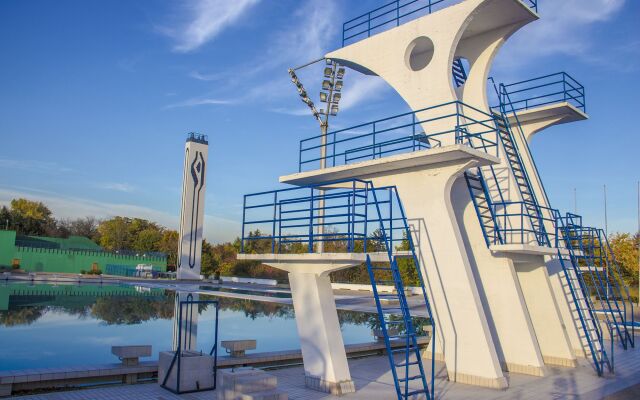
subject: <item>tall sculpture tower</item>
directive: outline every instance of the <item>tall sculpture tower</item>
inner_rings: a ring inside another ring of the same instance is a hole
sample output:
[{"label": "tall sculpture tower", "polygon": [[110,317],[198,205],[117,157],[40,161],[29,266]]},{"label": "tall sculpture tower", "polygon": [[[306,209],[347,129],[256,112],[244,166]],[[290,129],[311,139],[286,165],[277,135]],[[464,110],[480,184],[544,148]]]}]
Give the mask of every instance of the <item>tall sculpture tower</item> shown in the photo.
[{"label": "tall sculpture tower", "polygon": [[179,240],[177,274],[177,278],[181,280],[200,280],[202,242],[203,236],[204,204],[206,187],[205,182],[205,175],[208,152],[208,142],[206,136],[195,133],[189,133],[185,147],[185,152],[182,193]]}]

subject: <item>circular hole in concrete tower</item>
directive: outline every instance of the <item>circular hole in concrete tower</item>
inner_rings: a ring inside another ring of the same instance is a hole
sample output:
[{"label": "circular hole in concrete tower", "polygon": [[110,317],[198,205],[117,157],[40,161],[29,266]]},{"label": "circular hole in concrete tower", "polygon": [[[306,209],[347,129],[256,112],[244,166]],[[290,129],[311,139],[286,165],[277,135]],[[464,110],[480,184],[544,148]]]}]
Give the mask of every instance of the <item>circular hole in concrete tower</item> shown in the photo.
[{"label": "circular hole in concrete tower", "polygon": [[425,36],[421,36],[413,40],[406,49],[405,56],[405,61],[409,69],[413,71],[418,71],[423,69],[428,65],[432,58],[434,53],[434,45],[431,39]]}]

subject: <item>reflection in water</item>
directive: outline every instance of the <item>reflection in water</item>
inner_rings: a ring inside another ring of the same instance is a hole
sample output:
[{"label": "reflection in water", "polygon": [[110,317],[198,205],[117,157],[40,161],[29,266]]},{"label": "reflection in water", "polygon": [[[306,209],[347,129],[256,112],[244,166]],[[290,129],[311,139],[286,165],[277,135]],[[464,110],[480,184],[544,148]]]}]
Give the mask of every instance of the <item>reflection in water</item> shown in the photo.
[{"label": "reflection in water", "polygon": [[[45,315],[47,311],[54,309],[63,311],[67,314],[82,317],[91,317],[99,320],[108,325],[131,325],[157,319],[174,319],[178,299],[174,291],[162,289],[153,289],[153,292],[144,292],[143,296],[136,295],[133,290],[129,294],[120,292],[123,288],[119,286],[101,286],[99,292],[91,294],[86,291],[79,293],[72,291],[77,286],[70,286],[59,296],[46,296],[27,294],[23,291],[9,296],[9,310],[0,311],[0,325],[5,326],[29,325]],[[292,306],[282,304],[243,299],[202,295],[201,299],[215,299],[219,301],[220,310],[241,312],[248,318],[252,320],[265,317],[291,319],[295,318]],[[342,310],[337,310],[340,324],[366,325],[372,329],[380,327],[376,314]],[[414,318],[414,324],[418,332],[422,332],[422,327],[430,324],[427,318]],[[192,318],[197,320],[197,315],[207,310],[208,304],[199,304],[197,313],[193,313]],[[110,289],[119,290],[119,296],[105,296]],[[188,293],[179,293],[180,300],[186,300]],[[50,285],[38,285],[31,288],[50,288]],[[8,288],[0,286],[0,296]],[[192,295],[194,299],[198,298],[198,294]]]},{"label": "reflection in water", "polygon": [[[118,362],[110,352],[111,345],[152,344],[155,358],[159,351],[169,350],[173,347],[174,314],[176,295],[174,291],[161,289],[137,290],[131,287],[111,286],[64,286],[9,284],[0,287],[0,370],[31,368],[41,368]],[[258,339],[258,351],[290,350],[300,347],[293,309],[290,305],[233,298],[201,295],[200,300],[218,299],[220,308],[220,340]],[[372,341],[371,329],[378,326],[376,314],[338,310],[344,341],[348,344]],[[212,345],[213,331],[212,316],[213,306],[199,305],[197,314],[198,322],[198,340],[192,342],[192,349],[208,351]],[[416,324],[419,330],[428,321],[418,318]]]}]

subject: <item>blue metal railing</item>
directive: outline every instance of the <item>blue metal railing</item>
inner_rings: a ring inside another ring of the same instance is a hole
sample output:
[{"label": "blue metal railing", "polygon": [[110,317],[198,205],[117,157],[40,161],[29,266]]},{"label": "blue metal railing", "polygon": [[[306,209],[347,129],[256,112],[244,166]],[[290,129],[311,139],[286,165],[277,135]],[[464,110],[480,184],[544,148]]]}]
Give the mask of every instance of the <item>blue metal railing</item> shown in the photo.
[{"label": "blue metal railing", "polygon": [[[439,147],[445,142],[469,145],[477,149],[498,154],[498,133],[493,116],[473,107],[458,101],[443,104],[393,116],[327,133],[324,145],[322,134],[301,140],[299,150],[299,171],[315,167],[324,159],[327,167],[380,158],[392,155]],[[424,132],[425,129],[433,129],[433,132]],[[325,156],[321,156],[323,146]]]},{"label": "blue metal railing", "polygon": [[[291,253],[314,252],[319,243],[323,243],[325,252],[360,252],[383,251],[387,247],[399,246],[404,239],[402,234],[404,217],[399,209],[400,205],[395,187],[385,187],[375,188],[370,182],[356,179],[339,181],[306,186],[249,194],[244,196],[241,248],[242,253]],[[380,228],[387,232],[384,237],[380,235]]]},{"label": "blue metal railing", "polygon": [[[520,201],[518,202],[500,202],[492,203],[493,213],[496,221],[496,225],[493,238],[488,238],[491,243],[496,244],[521,244],[540,245],[539,239],[541,235],[547,235],[552,246],[556,247],[558,233],[557,228],[555,215],[558,211],[544,207],[539,207],[542,211],[539,216],[534,216],[538,221],[533,224],[529,223],[530,214],[529,210],[533,204],[529,202]],[[555,228],[550,231],[547,227],[550,225]]]},{"label": "blue metal railing", "polygon": [[[445,7],[447,0],[395,0],[352,19],[343,24],[342,45],[350,44],[397,26],[422,16],[432,13]],[[523,0],[523,3],[527,5],[537,13],[537,0]]]},{"label": "blue metal railing", "polygon": [[500,101],[503,103],[509,103],[508,96],[509,97],[515,111],[519,111],[562,102],[567,102],[586,113],[585,87],[568,74],[564,72],[561,72],[519,82],[504,85],[500,85]]}]

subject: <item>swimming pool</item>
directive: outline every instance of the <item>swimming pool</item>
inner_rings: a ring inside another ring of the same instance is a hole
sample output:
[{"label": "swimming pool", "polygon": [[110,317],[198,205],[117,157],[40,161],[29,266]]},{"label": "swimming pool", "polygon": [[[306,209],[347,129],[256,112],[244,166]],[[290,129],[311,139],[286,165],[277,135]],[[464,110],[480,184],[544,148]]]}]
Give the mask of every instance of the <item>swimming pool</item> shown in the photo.
[{"label": "swimming pool", "polygon": [[[175,294],[174,290],[112,285],[61,285],[11,283],[0,285],[0,370],[61,367],[119,362],[110,352],[112,345],[152,344],[153,358],[157,359],[158,352],[171,349]],[[300,348],[292,306],[274,303],[210,296],[220,301],[219,340],[257,339],[257,352]],[[345,344],[368,342],[372,340],[371,327],[376,325],[377,315],[358,312],[338,311]],[[208,351],[213,343],[213,307],[199,311],[198,349]],[[201,300],[210,297],[206,295],[200,295]]]}]

